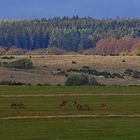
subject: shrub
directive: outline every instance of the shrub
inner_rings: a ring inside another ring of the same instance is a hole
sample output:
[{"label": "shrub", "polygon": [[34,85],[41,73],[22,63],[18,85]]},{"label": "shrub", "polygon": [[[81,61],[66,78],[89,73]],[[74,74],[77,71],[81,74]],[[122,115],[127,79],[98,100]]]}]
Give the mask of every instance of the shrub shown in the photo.
[{"label": "shrub", "polygon": [[67,73],[64,71],[59,71],[58,70],[57,75],[65,75]]},{"label": "shrub", "polygon": [[139,80],[140,76],[140,72],[136,71],[134,71],[133,74],[132,78],[133,77],[134,78],[138,78]]},{"label": "shrub", "polygon": [[61,71],[61,69],[59,68],[57,68],[57,71]]},{"label": "shrub", "polygon": [[22,58],[24,59],[20,59],[16,61],[10,63],[5,66],[10,67],[22,69],[29,69],[33,67],[33,64],[31,60],[26,58]]},{"label": "shrub", "polygon": [[72,64],[77,64],[77,62],[73,61],[72,60]]},{"label": "shrub", "polygon": [[82,69],[90,69],[90,67],[88,66],[83,66]]},{"label": "shrub", "polygon": [[84,75],[71,75],[73,76],[69,76],[66,81],[66,85],[88,85],[89,83],[89,81],[88,76]]},{"label": "shrub", "polygon": [[9,63],[7,62],[3,62],[3,65],[7,65]]},{"label": "shrub", "polygon": [[19,82],[11,81],[2,81],[1,80],[0,85],[27,85],[27,84]]},{"label": "shrub", "polygon": [[80,70],[79,69],[71,68],[66,71],[68,72],[80,72]]},{"label": "shrub", "polygon": [[130,69],[127,69],[124,73],[124,75],[127,75],[132,76],[134,71]]},{"label": "shrub", "polygon": [[100,76],[104,76],[106,78],[117,78],[115,77],[119,78],[123,78],[123,75],[122,75],[118,73],[112,73],[104,71],[98,71],[95,69],[93,69],[88,66],[83,66],[82,69],[78,69],[72,68],[68,69],[67,72],[71,72],[82,73],[91,75]]},{"label": "shrub", "polygon": [[2,57],[2,59],[15,59],[15,57],[13,56],[6,56]]},{"label": "shrub", "polygon": [[11,74],[10,76],[11,80],[13,77]]},{"label": "shrub", "polygon": [[89,84],[92,85],[100,85],[97,80],[93,77],[91,77],[89,81]]},{"label": "shrub", "polygon": [[98,72],[100,71],[96,71],[95,74],[97,76],[104,76],[106,78],[113,78],[111,74],[111,73],[104,71]]},{"label": "shrub", "polygon": [[122,62],[126,62],[126,60],[122,60]]},{"label": "shrub", "polygon": [[134,71],[130,69],[127,69],[124,73],[124,75],[126,75],[130,76],[134,78],[140,78],[140,72],[138,71]]},{"label": "shrub", "polygon": [[115,77],[120,78],[124,78],[123,75],[122,75],[118,73],[113,73],[112,76],[112,78],[117,78]]}]

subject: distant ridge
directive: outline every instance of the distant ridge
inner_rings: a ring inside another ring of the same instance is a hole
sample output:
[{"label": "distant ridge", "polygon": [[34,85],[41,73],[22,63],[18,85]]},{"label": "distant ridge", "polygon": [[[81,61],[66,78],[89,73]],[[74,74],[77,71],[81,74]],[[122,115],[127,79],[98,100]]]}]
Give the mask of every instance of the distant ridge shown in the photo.
[{"label": "distant ridge", "polygon": [[[33,50],[49,48],[58,48],[58,50],[63,50],[69,52],[76,52],[80,53],[84,52],[88,52],[93,50],[94,51],[89,53],[108,55],[109,54],[120,54],[124,53],[127,54],[131,53],[135,54],[139,54],[139,50],[140,46],[139,47],[140,31],[140,19],[125,19],[121,18],[113,19],[95,19],[90,17],[80,18],[77,16],[71,17],[73,18],[63,17],[64,18],[57,17],[50,19],[42,19],[14,21],[0,21],[0,44],[1,48],[10,48],[13,46],[20,48],[24,50]],[[5,50],[1,49],[1,52]]]}]

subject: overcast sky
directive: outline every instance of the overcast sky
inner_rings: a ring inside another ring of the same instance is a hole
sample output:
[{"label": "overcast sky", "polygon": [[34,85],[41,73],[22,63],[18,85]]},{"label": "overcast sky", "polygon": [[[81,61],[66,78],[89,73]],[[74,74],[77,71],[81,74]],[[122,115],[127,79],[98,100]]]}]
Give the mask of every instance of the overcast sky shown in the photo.
[{"label": "overcast sky", "polygon": [[114,18],[118,16],[120,17],[133,18],[140,18],[140,0],[0,0],[0,19],[24,19],[43,18],[47,18],[57,16],[62,16],[60,17],[67,16],[79,15],[80,17],[89,16],[96,18],[110,18],[110,17]]}]

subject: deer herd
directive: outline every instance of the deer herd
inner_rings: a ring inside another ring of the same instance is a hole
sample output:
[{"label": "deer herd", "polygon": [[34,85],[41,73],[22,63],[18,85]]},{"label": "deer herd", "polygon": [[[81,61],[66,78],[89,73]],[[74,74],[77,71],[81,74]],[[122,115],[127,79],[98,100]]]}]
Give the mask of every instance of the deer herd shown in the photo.
[{"label": "deer herd", "polygon": [[[77,111],[92,111],[91,107],[87,104],[82,104],[76,101],[74,101],[73,100],[72,105]],[[10,107],[12,109],[17,110],[26,109],[25,105],[21,102],[14,102],[16,103],[12,103]],[[64,111],[68,105],[68,103],[71,101],[67,100],[62,100],[58,105],[59,110]],[[109,105],[106,103],[101,103],[99,106],[100,109],[104,111],[107,111],[109,109]]]},{"label": "deer herd", "polygon": [[[78,111],[92,111],[91,107],[87,104],[82,104],[76,101],[73,101],[73,107]],[[59,105],[59,109],[61,109],[63,111],[67,106],[69,102],[69,100],[64,100],[62,101],[61,101]],[[99,106],[100,109],[104,111],[107,111],[109,109],[109,105],[106,103],[101,103]]]}]

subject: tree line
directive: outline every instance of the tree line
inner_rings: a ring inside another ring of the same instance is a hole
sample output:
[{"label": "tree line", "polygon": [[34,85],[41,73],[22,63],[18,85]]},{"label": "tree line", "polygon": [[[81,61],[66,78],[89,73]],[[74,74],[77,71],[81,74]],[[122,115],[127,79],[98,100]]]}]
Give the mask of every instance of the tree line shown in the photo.
[{"label": "tree line", "polygon": [[[68,51],[72,51],[81,52],[84,50],[88,49],[93,48],[100,44],[104,44],[103,39],[109,38],[118,39],[116,40],[123,38],[127,36],[131,38],[136,38],[140,37],[140,19],[126,19],[122,18],[110,19],[95,19],[90,17],[80,18],[77,16],[75,16],[71,18],[67,17],[59,18],[61,17],[56,17],[49,19],[44,19],[46,18],[40,19],[29,20],[13,21],[3,21],[5,20],[0,21],[0,46],[4,47],[9,48],[13,46],[24,49],[31,50],[42,48],[55,47]],[[101,43],[98,41],[102,41]]]}]

